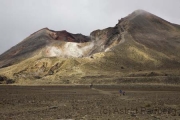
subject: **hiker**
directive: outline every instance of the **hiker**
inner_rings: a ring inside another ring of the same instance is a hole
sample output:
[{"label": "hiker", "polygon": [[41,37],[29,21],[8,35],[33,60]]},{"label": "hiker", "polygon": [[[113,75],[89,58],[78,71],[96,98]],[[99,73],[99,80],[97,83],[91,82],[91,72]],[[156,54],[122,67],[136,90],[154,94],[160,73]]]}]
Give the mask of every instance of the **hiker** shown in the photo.
[{"label": "hiker", "polygon": [[125,91],[119,90],[119,94],[124,96],[125,95]]},{"label": "hiker", "polygon": [[123,97],[125,95],[125,91],[123,91]]},{"label": "hiker", "polygon": [[93,86],[93,84],[91,82],[90,88],[94,87]]},{"label": "hiker", "polygon": [[123,91],[121,90],[119,90],[119,94],[121,95]]}]

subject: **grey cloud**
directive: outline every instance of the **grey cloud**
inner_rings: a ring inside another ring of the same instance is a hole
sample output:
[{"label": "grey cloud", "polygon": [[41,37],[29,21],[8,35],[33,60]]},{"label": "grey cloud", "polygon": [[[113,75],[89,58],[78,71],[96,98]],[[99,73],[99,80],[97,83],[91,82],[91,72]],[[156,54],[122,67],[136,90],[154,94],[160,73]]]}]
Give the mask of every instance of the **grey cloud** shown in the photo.
[{"label": "grey cloud", "polygon": [[114,26],[120,18],[124,17],[132,12],[137,9],[143,9],[163,18],[173,23],[180,24],[180,13],[179,15],[180,7],[180,1],[178,0],[118,0],[0,0],[0,16],[1,14],[0,21],[0,53],[4,52],[11,47],[15,45],[27,37],[32,33],[42,28],[47,27],[54,30],[66,30],[73,33],[81,33],[87,35],[89,35],[93,30],[106,28],[107,27]]}]

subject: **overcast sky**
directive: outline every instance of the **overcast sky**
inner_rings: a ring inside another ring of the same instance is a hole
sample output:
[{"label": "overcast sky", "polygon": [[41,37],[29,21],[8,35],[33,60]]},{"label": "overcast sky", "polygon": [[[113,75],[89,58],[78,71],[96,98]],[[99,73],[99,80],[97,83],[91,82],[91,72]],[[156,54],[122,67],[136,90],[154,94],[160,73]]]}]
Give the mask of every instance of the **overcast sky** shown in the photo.
[{"label": "overcast sky", "polygon": [[126,16],[134,11],[134,10],[141,9],[148,11],[156,15],[160,16],[160,17],[173,23],[180,24],[180,0],[0,0],[0,54],[7,50],[21,41],[32,33],[42,28],[47,27],[57,31],[62,30],[66,30],[72,33],[81,33],[87,35],[89,35],[93,30],[106,28],[107,27],[115,26],[119,19]]}]

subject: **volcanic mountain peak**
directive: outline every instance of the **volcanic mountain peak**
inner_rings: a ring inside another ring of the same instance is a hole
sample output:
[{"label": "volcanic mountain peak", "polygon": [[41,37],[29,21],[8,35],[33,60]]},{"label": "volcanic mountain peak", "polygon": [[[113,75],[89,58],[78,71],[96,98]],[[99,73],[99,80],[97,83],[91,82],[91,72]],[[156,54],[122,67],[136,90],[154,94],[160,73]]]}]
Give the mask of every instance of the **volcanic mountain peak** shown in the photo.
[{"label": "volcanic mountain peak", "polygon": [[133,12],[127,16],[123,18],[122,17],[120,21],[119,19],[120,22],[119,23],[123,22],[127,22],[135,24],[137,24],[137,22],[138,22],[144,25],[147,25],[147,22],[144,21],[154,22],[165,23],[169,23],[169,22],[155,15],[144,10],[137,10]]},{"label": "volcanic mountain peak", "polygon": [[137,17],[142,16],[146,17],[147,16],[154,16],[154,15],[144,10],[138,9],[140,10],[137,10],[133,12],[127,16],[123,18],[122,17],[120,21],[126,21],[124,20],[129,21]]},{"label": "volcanic mountain peak", "polygon": [[80,79],[84,79],[81,75],[100,73],[100,74],[104,71],[108,71],[116,72],[114,71],[122,72],[121,75],[128,71],[151,70],[177,69],[180,68],[180,26],[172,24],[168,22],[157,16],[143,10],[137,10],[132,13],[126,17],[121,19],[115,27],[108,27],[108,28],[91,32],[90,36],[86,36],[81,34],[73,34],[68,32],[64,30],[60,31],[56,31],[44,28],[34,33],[21,42],[4,53],[0,57],[0,67],[5,67],[0,73],[2,72],[8,76],[10,74],[12,79],[16,78],[17,79],[21,78],[26,79],[26,77],[31,76],[28,78],[36,77],[45,79],[49,79],[52,74],[58,75],[52,79],[61,79],[59,75],[66,76],[65,78],[67,81],[67,76],[71,76],[65,71],[71,71],[72,76],[77,74],[80,75]]},{"label": "volcanic mountain peak", "polygon": [[48,30],[51,31],[50,36],[55,40],[57,40],[69,42],[75,42],[80,43],[89,42],[90,40],[90,38],[81,34],[73,34],[66,31],[67,30],[58,31]]},{"label": "volcanic mountain peak", "polygon": [[136,10],[132,13],[130,14],[133,14],[137,16],[138,15],[148,15],[152,14],[144,10],[140,9],[137,9],[139,10]]}]

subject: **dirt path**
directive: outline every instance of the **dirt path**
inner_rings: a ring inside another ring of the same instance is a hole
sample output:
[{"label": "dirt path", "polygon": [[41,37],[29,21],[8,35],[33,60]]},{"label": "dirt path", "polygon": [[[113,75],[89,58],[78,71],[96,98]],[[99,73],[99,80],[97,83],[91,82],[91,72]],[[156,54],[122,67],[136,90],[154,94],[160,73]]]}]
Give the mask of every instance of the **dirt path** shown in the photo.
[{"label": "dirt path", "polygon": [[110,92],[101,90],[100,89],[92,88],[92,90],[95,90],[102,94],[108,95],[112,95]]},{"label": "dirt path", "polygon": [[137,99],[130,98],[126,95],[120,95],[118,90],[117,93],[119,94],[113,94],[109,91],[99,90],[101,89],[92,88],[92,90],[94,90],[102,94],[107,95],[111,97],[117,98],[116,99],[121,101],[122,100],[130,101],[134,101]]},{"label": "dirt path", "polygon": [[122,38],[120,42],[118,43],[121,44],[125,42],[125,38],[124,37],[127,32],[122,32],[121,34]]}]

